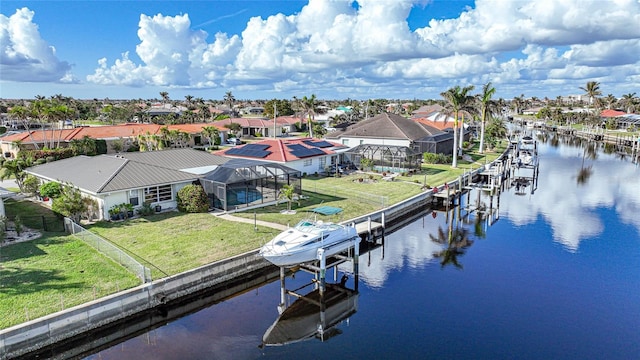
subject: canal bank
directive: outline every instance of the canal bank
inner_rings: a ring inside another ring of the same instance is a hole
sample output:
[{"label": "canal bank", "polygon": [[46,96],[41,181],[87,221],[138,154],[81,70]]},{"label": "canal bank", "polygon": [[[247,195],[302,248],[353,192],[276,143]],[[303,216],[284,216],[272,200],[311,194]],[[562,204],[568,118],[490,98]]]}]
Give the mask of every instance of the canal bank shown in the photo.
[{"label": "canal bank", "polygon": [[[90,336],[112,342],[117,336],[97,336],[109,329],[114,329],[120,338],[135,333],[138,328],[143,329],[168,320],[161,314],[168,314],[172,306],[197,299],[203,292],[213,291],[213,296],[220,290],[228,289],[239,282],[248,282],[249,278],[268,282],[272,273],[278,274],[278,269],[257,255],[257,250],[173,276],[158,280],[91,302],[0,331],[0,358],[7,359],[32,357],[36,353],[54,353],[50,349],[79,341]],[[426,189],[422,193],[395,205],[346,221],[355,224],[378,222],[385,228],[392,229],[416,214],[427,210],[433,203],[435,190]],[[485,168],[480,168],[447,184],[447,190],[460,191],[474,180]],[[132,319],[141,318],[145,320],[136,322],[133,327],[127,325]],[[380,234],[373,233],[365,236],[369,238]],[[103,346],[103,344],[95,343],[92,348]],[[158,313],[161,317],[150,315]],[[502,162],[500,157],[496,162]]]}]

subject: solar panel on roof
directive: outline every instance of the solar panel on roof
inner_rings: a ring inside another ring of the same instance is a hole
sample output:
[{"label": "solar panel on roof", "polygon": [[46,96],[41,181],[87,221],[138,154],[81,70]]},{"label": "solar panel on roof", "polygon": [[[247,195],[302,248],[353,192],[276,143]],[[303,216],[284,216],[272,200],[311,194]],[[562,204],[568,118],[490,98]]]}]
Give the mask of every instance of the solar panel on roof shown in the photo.
[{"label": "solar panel on roof", "polygon": [[245,148],[249,150],[265,150],[272,146],[268,145],[262,144],[246,144],[246,145],[242,147]]},{"label": "solar panel on roof", "polygon": [[287,147],[291,150],[291,154],[299,158],[310,157],[310,156],[321,155],[325,154],[326,153],[322,150],[317,148],[308,148],[299,144],[288,144]]},{"label": "solar panel on roof", "polygon": [[304,140],[303,141],[304,143],[310,146],[316,147],[319,148],[333,147],[333,144],[323,140],[322,141]]},{"label": "solar panel on roof", "polygon": [[268,146],[265,148],[262,145],[258,147],[249,147],[249,145],[246,145],[242,147],[237,147],[227,150],[225,154],[231,155],[244,156],[249,157],[260,158],[264,158],[272,152],[264,150],[270,146]]}]

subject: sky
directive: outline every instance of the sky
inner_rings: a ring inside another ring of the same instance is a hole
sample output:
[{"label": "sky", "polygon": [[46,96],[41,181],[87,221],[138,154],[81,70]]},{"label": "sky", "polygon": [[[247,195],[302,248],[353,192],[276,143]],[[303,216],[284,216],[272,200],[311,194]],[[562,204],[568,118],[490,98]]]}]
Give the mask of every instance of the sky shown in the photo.
[{"label": "sky", "polygon": [[179,100],[188,95],[220,101],[229,90],[236,99],[290,99],[314,94],[320,99],[441,99],[440,93],[454,86],[475,86],[475,94],[489,81],[496,89],[495,98],[511,99],[516,96],[546,98],[583,94],[587,81],[597,81],[604,96],[640,93],[640,0],[356,0],[296,0],[104,1],[21,1],[1,0],[0,5],[0,98],[13,99],[60,94],[80,99],[160,99],[160,92],[167,92],[170,99]]}]

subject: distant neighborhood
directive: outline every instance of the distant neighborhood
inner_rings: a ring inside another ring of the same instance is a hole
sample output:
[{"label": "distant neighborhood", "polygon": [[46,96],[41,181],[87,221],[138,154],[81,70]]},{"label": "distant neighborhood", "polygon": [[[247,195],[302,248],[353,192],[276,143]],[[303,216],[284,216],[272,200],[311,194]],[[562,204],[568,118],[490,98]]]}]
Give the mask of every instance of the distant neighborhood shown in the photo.
[{"label": "distant neighborhood", "polygon": [[0,148],[5,173],[16,175],[20,171],[19,186],[30,176],[40,185],[53,182],[76,187],[94,206],[83,216],[94,219],[109,219],[118,205],[137,210],[144,206],[160,211],[177,208],[176,194],[187,185],[198,184],[204,189],[210,209],[230,211],[277,202],[284,186],[291,186],[301,194],[300,178],[311,175],[338,176],[344,171],[366,168],[371,171],[404,173],[419,169],[427,153],[452,158],[455,150],[479,137],[487,148],[503,133],[506,121],[521,117],[530,122],[552,122],[556,124],[589,123],[598,128],[640,129],[640,115],[635,114],[639,100],[632,94],[620,99],[599,98],[596,103],[587,95],[539,99],[514,98],[508,101],[501,99],[483,103],[476,96],[459,97],[467,103],[458,103],[446,97],[444,101],[320,101],[313,96],[290,100],[237,101],[229,91],[221,102],[208,101],[188,96],[182,101],[173,101],[162,91],[162,100],[78,100],[61,96],[31,100],[2,100]]}]

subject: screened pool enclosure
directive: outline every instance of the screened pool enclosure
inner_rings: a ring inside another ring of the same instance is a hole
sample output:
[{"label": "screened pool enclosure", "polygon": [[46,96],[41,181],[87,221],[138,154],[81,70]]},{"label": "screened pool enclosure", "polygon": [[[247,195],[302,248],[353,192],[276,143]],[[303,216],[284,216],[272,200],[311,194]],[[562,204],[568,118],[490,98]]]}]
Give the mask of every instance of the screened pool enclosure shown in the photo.
[{"label": "screened pool enclosure", "polygon": [[361,167],[361,159],[366,158],[372,160],[374,169],[379,171],[394,172],[403,172],[420,168],[422,156],[420,152],[404,146],[381,145],[367,144],[361,144],[345,152],[356,166]]},{"label": "screened pool enclosure", "polygon": [[248,159],[232,159],[204,176],[199,180],[208,196],[211,208],[228,211],[255,206],[276,201],[280,191],[284,185],[292,185],[298,195],[301,191],[301,172],[283,165]]}]

